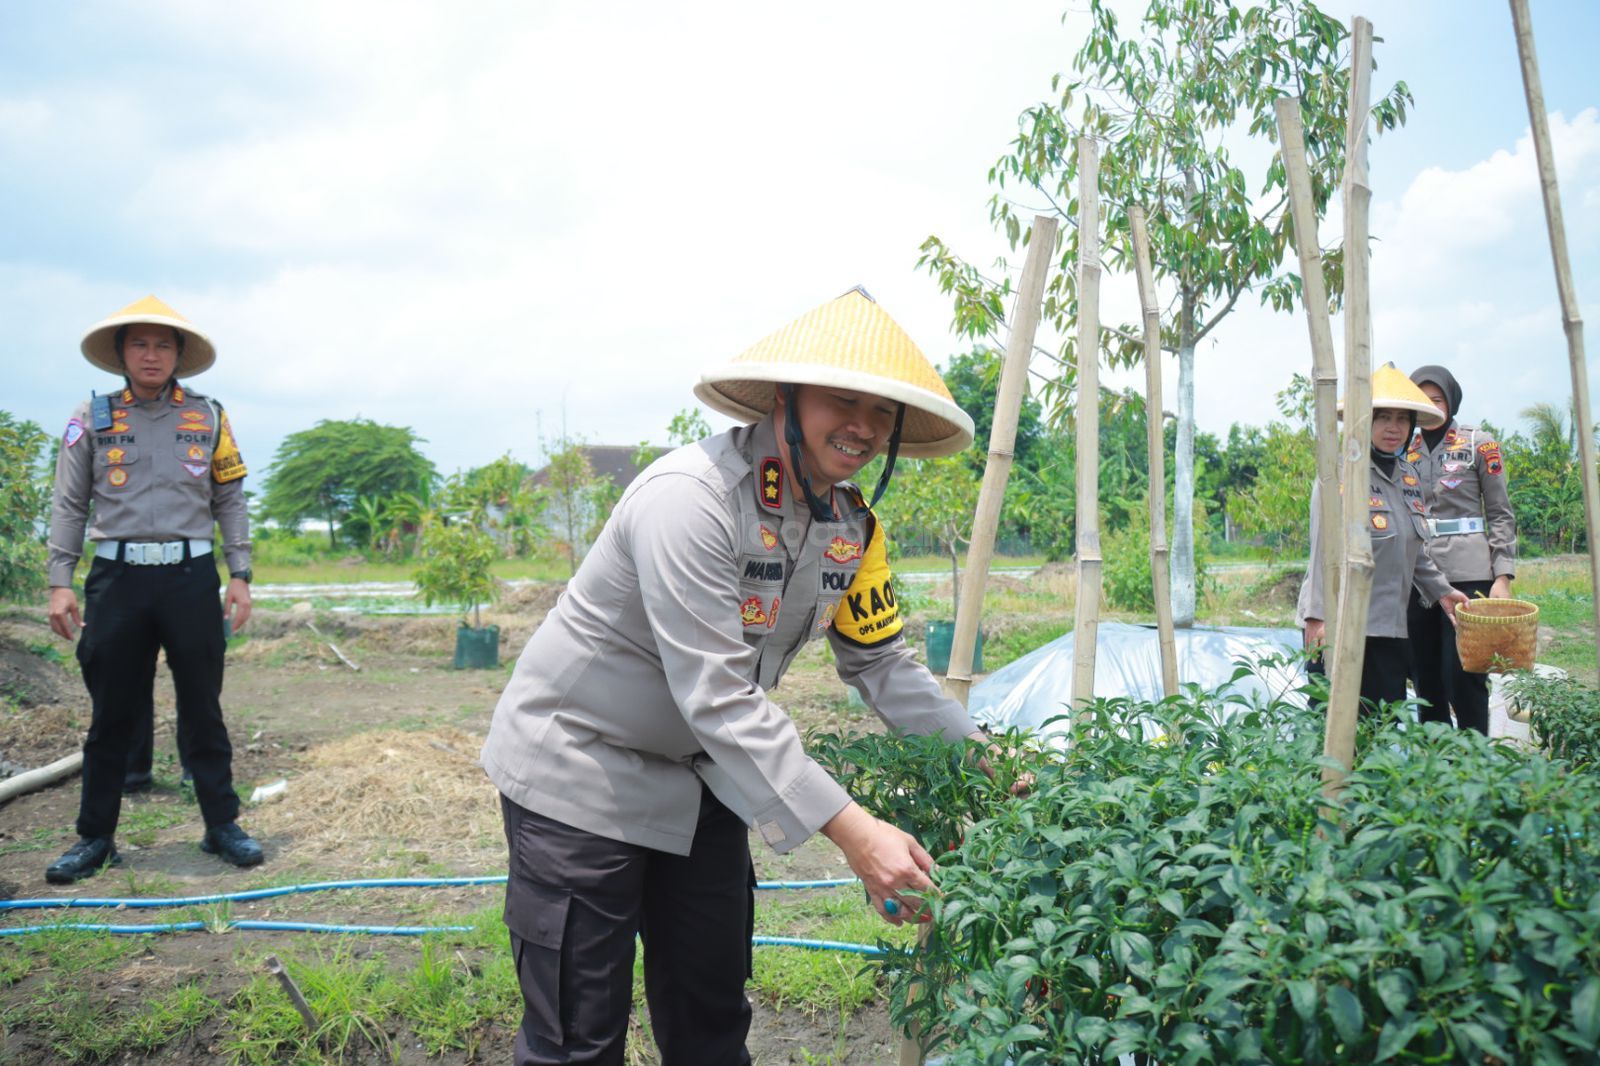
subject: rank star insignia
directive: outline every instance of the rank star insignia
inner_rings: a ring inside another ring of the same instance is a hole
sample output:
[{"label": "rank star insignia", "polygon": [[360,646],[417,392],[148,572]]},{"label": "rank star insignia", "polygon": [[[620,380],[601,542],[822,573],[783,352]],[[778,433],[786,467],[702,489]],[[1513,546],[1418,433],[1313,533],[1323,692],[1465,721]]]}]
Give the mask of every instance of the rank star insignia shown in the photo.
[{"label": "rank star insignia", "polygon": [[180,405],[186,402],[186,395],[181,386],[174,385],[171,398],[174,405]]},{"label": "rank star insignia", "polygon": [[126,389],[121,393],[120,402],[124,404],[130,404],[134,402],[134,396],[130,389]]},{"label": "rank star insignia", "polygon": [[748,627],[767,624],[767,616],[764,610],[762,600],[758,597],[751,597],[742,603],[740,610],[740,617],[743,624]]},{"label": "rank star insignia", "polygon": [[769,551],[773,550],[778,544],[778,537],[775,531],[764,525],[759,526],[760,537],[764,548]]},{"label": "rank star insignia", "polygon": [[831,559],[839,563],[845,563],[861,558],[862,554],[861,544],[857,542],[851,542],[840,536],[835,536],[823,553]]},{"label": "rank star insignia", "polygon": [[117,465],[122,464],[126,455],[125,450],[119,447],[115,447],[108,450],[106,453],[107,462],[112,465]]},{"label": "rank star insignia", "polygon": [[761,465],[760,494],[762,502],[769,507],[776,508],[781,506],[783,489],[782,484],[782,464],[777,457],[768,457],[763,460]]}]

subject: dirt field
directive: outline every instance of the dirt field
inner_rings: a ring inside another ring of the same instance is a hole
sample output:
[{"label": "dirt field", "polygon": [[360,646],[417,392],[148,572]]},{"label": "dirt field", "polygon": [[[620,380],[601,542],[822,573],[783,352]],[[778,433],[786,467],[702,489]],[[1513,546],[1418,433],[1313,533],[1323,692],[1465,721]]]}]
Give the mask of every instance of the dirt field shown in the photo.
[{"label": "dirt field", "polygon": [[[197,850],[203,823],[178,788],[171,684],[164,667],[157,674],[156,789],[125,801],[118,839],[124,865],[68,889],[46,884],[42,869],[70,844],[80,786],[76,776],[0,807],[0,899],[192,895],[325,880],[376,877],[455,877],[504,873],[505,854],[494,790],[474,761],[507,671],[456,671],[450,668],[454,620],[317,615],[321,640],[305,626],[309,613],[258,613],[229,655],[223,701],[235,749],[234,780],[241,795],[282,779],[288,785],[279,798],[245,809],[240,821],[263,843],[267,862],[253,871],[238,871]],[[51,635],[41,615],[14,611],[0,620],[0,756],[14,767],[39,766],[79,749],[89,710],[69,645]],[[261,971],[262,959],[302,933],[235,931],[222,934],[193,931],[153,937],[122,966],[90,976],[89,996],[107,1005],[130,1004],[199,976],[213,998],[227,999]],[[231,918],[383,925],[421,924],[498,907],[504,889],[498,886],[319,892],[230,905]],[[883,1062],[896,1046],[880,1004],[871,1004],[840,1026],[839,1017],[795,1003],[779,1008],[758,998],[750,1046],[757,1063]],[[850,707],[818,644],[805,655],[778,695],[804,727],[876,726]],[[754,842],[758,875],[767,880],[849,876],[842,860],[826,841],[814,842],[783,858]],[[503,657],[513,658],[554,597],[537,589],[502,607]],[[472,1050],[431,1058],[399,1041],[391,1050],[397,1062],[500,1062],[509,1059],[510,1027],[491,1027]],[[182,1064],[217,1061],[222,1022],[215,1021],[137,1061]],[[353,940],[353,957],[413,968],[420,952],[416,937],[366,937]],[[59,1062],[31,1025],[0,1030],[0,1062]],[[0,988],[0,1017],[37,1000],[61,974],[46,970]],[[190,914],[148,910],[74,912],[83,921],[150,923],[191,918]],[[60,921],[63,911],[0,911],[0,927]],[[360,666],[359,673],[341,664],[325,641],[331,641]]]}]

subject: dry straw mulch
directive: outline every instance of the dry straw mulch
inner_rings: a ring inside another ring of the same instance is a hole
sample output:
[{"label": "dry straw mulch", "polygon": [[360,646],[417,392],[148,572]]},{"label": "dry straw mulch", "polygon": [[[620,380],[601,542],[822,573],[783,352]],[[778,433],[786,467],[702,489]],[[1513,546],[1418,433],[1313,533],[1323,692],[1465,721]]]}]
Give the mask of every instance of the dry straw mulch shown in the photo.
[{"label": "dry straw mulch", "polygon": [[458,729],[440,728],[423,731],[383,731],[363,733],[311,748],[303,756],[303,771],[290,779],[286,793],[251,812],[248,820],[262,835],[283,840],[293,859],[308,860],[335,857],[344,864],[352,860],[388,863],[401,859],[439,863],[467,872],[504,865],[504,845],[497,794],[476,760],[483,739]]}]

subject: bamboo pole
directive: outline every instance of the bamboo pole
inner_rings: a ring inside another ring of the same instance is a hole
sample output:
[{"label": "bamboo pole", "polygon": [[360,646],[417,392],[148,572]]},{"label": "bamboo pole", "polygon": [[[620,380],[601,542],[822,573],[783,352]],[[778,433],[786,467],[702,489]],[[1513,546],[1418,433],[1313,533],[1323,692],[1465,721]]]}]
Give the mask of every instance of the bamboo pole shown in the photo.
[{"label": "bamboo pole", "polygon": [[1145,213],[1142,207],[1131,206],[1129,212],[1144,330],[1143,335],[1147,393],[1147,435],[1149,484],[1150,554],[1164,696],[1177,695],[1178,675],[1169,569],[1169,550],[1166,537],[1163,413],[1160,320]]},{"label": "bamboo pole", "polygon": [[1078,570],[1072,703],[1078,716],[1075,726],[1081,725],[1093,695],[1102,560],[1099,530],[1098,497],[1099,450],[1098,434],[1099,290],[1101,271],[1099,240],[1098,145],[1091,137],[1081,137],[1077,140],[1079,193],[1078,234],[1078,289],[1076,531]]},{"label": "bamboo pole", "polygon": [[[1326,627],[1329,634],[1337,632],[1337,607],[1342,547],[1338,473],[1337,373],[1312,186],[1307,160],[1299,101],[1282,96],[1275,101],[1281,153],[1286,172],[1292,215],[1292,229],[1302,277],[1302,301],[1305,308],[1312,352],[1317,495],[1323,550],[1320,562]],[[1311,560],[1309,565],[1318,566],[1319,560]]]},{"label": "bamboo pole", "polygon": [[1511,8],[1541,186],[1567,345],[1573,393],[1575,429],[1579,444],[1594,607],[1597,662],[1600,662],[1600,490],[1596,478],[1596,457],[1582,325],[1569,256],[1547,114],[1537,62],[1532,24],[1527,0],[1509,0]]},{"label": "bamboo pole", "polygon": [[1358,16],[1354,19],[1344,181],[1345,327],[1346,374],[1343,491],[1344,552],[1338,612],[1339,626],[1330,665],[1331,688],[1326,724],[1324,754],[1336,764],[1322,769],[1323,796],[1336,800],[1354,761],[1355,738],[1374,562],[1370,543],[1368,495],[1372,415],[1370,371],[1371,343],[1368,216],[1371,194],[1367,169],[1367,130],[1370,102],[1372,24]]},{"label": "bamboo pole", "polygon": [[0,783],[0,805],[14,798],[48,786],[62,779],[77,773],[81,768],[83,756],[81,750],[44,766],[20,773]]},{"label": "bamboo pole", "polygon": [[1013,463],[1015,439],[1036,331],[1041,315],[1045,280],[1056,243],[1058,222],[1054,217],[1036,216],[1033,222],[1029,248],[1011,318],[1012,325],[1001,372],[986,463],[967,554],[967,566],[961,582],[956,621],[945,685],[946,692],[965,706],[971,686],[976,640],[1004,495]]}]

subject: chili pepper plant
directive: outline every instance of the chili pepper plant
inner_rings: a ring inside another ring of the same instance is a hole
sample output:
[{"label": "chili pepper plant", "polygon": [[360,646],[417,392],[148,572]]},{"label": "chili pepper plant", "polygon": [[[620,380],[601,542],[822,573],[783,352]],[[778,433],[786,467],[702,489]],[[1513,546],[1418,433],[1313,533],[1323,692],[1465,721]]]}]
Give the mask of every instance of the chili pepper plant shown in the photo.
[{"label": "chili pepper plant", "polygon": [[1552,754],[1575,763],[1592,767],[1600,758],[1600,691],[1569,677],[1543,677],[1527,671],[1514,677],[1509,684],[1510,697],[1519,705],[1528,709],[1530,730],[1535,742]]},{"label": "chili pepper plant", "polygon": [[817,749],[868,809],[907,828],[937,851],[935,920],[921,949],[887,945],[882,965],[896,1024],[920,1028],[950,1066],[1100,1063],[1126,1053],[1160,1064],[1393,1062],[1554,1063],[1597,1060],[1600,1035],[1600,781],[1565,761],[1436,724],[1419,725],[1410,706],[1386,707],[1362,721],[1356,765],[1336,808],[1320,798],[1322,714],[1290,697],[1256,704],[1191,688],[1163,702],[1097,701],[1064,753],[1013,743],[1017,772],[1032,771],[1033,789],[1020,798],[973,768],[971,746],[910,739],[826,740]]}]

